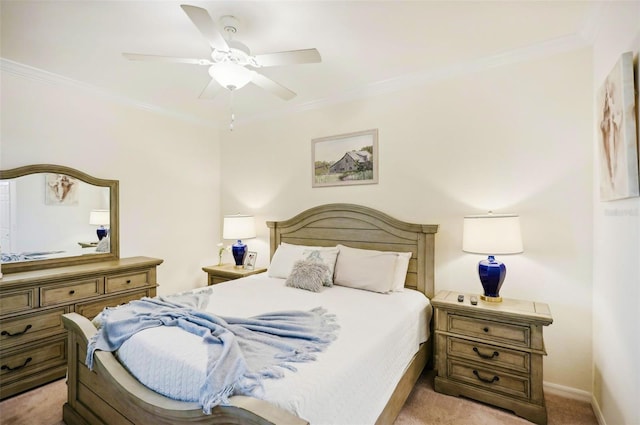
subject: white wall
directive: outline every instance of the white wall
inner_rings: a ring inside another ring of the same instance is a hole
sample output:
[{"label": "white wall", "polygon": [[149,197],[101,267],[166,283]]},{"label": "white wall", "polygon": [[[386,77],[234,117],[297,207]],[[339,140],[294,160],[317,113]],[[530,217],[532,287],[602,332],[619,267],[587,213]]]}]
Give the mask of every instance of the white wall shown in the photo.
[{"label": "white wall", "polygon": [[[608,202],[599,202],[599,170],[594,171],[594,256],[593,269],[594,278],[593,313],[594,317],[593,354],[593,388],[594,404],[602,422],[611,425],[634,424],[640,423],[638,404],[640,400],[640,308],[638,304],[640,297],[640,197]],[[634,51],[634,63],[636,78],[636,96],[640,85],[638,78],[638,55],[640,51],[640,2],[610,2],[601,21],[608,23],[600,29],[594,45],[594,96],[623,52]],[[594,160],[597,160],[598,121],[594,110],[593,148]],[[636,113],[640,104],[636,97]]]},{"label": "white wall", "polygon": [[[592,217],[592,107],[591,50],[587,49],[539,60],[508,65],[390,94],[239,126],[233,132],[221,131],[223,213],[252,213],[257,217],[258,238],[247,241],[250,249],[258,251],[258,265],[267,265],[268,256],[266,220],[286,219],[307,208],[324,203],[347,202],[372,206],[404,221],[441,225],[436,238],[436,290],[481,292],[475,265],[482,257],[461,252],[462,216],[475,212],[515,212],[521,215],[525,254],[502,258],[509,270],[501,294],[505,297],[531,299],[549,303],[555,323],[544,331],[548,356],[545,361],[545,381],[587,392],[591,391]],[[311,188],[311,139],[373,128],[379,129],[379,185]]]},{"label": "white wall", "polygon": [[121,257],[144,255],[164,259],[164,263],[158,268],[159,293],[164,294],[204,285],[207,277],[200,267],[216,262],[215,244],[219,237],[219,145],[218,130],[132,107],[75,87],[3,72],[1,82],[2,100],[0,162],[2,169],[37,163],[50,163],[70,166],[97,177],[120,180],[120,239]]}]

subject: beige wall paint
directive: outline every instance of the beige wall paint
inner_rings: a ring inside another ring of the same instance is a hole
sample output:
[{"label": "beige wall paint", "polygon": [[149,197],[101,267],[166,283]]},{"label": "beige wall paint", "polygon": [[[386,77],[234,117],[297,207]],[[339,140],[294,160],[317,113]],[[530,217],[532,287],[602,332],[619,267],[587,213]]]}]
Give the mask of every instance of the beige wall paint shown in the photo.
[{"label": "beige wall paint", "polygon": [[215,262],[215,242],[219,237],[219,143],[217,130],[137,108],[72,87],[3,73],[1,83],[2,100],[0,159],[2,169],[37,163],[51,163],[69,166],[102,178],[120,180],[120,236],[122,257],[143,255],[161,258],[166,261],[158,269],[159,294],[166,294],[203,285],[207,281],[201,267]]},{"label": "beige wall paint", "polygon": [[[286,219],[307,208],[324,203],[349,202],[371,206],[406,221],[441,225],[436,240],[436,289],[477,292],[481,290],[475,267],[482,257],[461,252],[462,216],[487,211],[520,213],[526,253],[502,258],[509,271],[501,294],[506,297],[532,299],[549,303],[556,322],[545,330],[548,355],[545,361],[545,381],[589,392],[591,388],[592,194],[592,102],[591,51],[587,49],[533,61],[495,68],[394,93],[239,126],[232,132],[221,130],[223,213],[254,213],[257,219],[258,238],[247,241],[250,249],[258,251],[258,264],[268,264],[266,220]],[[311,189],[311,139],[373,128],[379,129],[380,183],[375,185]]]},{"label": "beige wall paint", "polygon": [[[640,299],[640,197],[608,202],[599,202],[599,170],[596,169],[593,177],[594,223],[594,281],[593,388],[594,404],[602,422],[611,425],[640,423],[638,404],[640,397],[640,319],[640,309],[637,304]],[[638,61],[640,50],[640,2],[611,2],[603,12],[603,25],[594,44],[594,96],[622,53],[630,51],[634,53],[636,80],[636,96],[640,83],[638,79]],[[597,114],[594,110],[593,160],[597,162],[598,148],[598,127]],[[636,113],[640,103],[636,97]]]}]

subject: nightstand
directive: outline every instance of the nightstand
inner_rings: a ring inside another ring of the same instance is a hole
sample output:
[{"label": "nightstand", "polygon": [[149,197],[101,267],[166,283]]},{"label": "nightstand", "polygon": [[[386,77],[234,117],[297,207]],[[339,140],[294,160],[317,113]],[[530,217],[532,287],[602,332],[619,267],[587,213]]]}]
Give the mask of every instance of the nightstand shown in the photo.
[{"label": "nightstand", "polygon": [[543,357],[546,353],[543,338],[543,328],[553,322],[548,304],[522,300],[504,299],[501,303],[483,302],[477,294],[478,305],[470,305],[471,294],[464,294],[464,302],[458,302],[458,293],[442,290],[431,301],[435,311],[435,351],[437,374],[435,381],[435,391],[451,395],[464,396],[507,409],[535,423],[544,425],[548,422],[542,385],[543,375]]},{"label": "nightstand", "polygon": [[201,268],[208,274],[208,285],[214,285],[219,283],[244,277],[255,274],[261,273],[266,271],[266,268],[257,268],[253,270],[249,270],[239,267],[237,267],[233,264],[225,264],[221,265],[214,265]]}]

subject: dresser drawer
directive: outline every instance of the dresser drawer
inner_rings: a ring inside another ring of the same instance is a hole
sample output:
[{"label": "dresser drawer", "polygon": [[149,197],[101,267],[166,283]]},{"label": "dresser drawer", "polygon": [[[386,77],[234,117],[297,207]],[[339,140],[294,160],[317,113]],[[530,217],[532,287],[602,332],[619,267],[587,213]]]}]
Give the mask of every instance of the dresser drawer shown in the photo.
[{"label": "dresser drawer", "polygon": [[0,297],[0,314],[4,315],[11,313],[29,310],[37,307],[37,293],[35,288],[19,290],[1,294]]},{"label": "dresser drawer", "polygon": [[452,333],[481,338],[488,338],[492,341],[500,341],[524,347],[530,347],[530,328],[526,326],[502,323],[454,314],[449,314],[447,322],[447,330]]},{"label": "dresser drawer", "polygon": [[46,306],[64,303],[72,303],[78,300],[100,295],[101,293],[103,278],[95,278],[86,280],[71,282],[61,285],[41,288],[40,291],[41,306]]},{"label": "dresser drawer", "polygon": [[149,285],[149,271],[138,272],[111,276],[107,276],[105,280],[105,293],[110,293],[142,287]]},{"label": "dresser drawer", "polygon": [[64,333],[64,327],[62,322],[61,315],[69,312],[68,306],[54,309],[32,314],[24,315],[0,321],[0,343],[3,349],[11,348],[21,344],[45,338],[60,333]]},{"label": "dresser drawer", "polygon": [[34,344],[19,350],[3,350],[0,356],[0,376],[2,379],[3,386],[7,383],[22,379],[26,376],[51,368],[58,366],[65,365],[66,361],[66,334],[60,337],[40,344]]},{"label": "dresser drawer", "polygon": [[92,319],[100,313],[105,307],[113,307],[147,296],[155,296],[155,288],[151,289],[143,290],[120,295],[100,299],[100,300],[84,303],[77,304],[75,308],[75,312],[84,316],[90,319]]},{"label": "dresser drawer", "polygon": [[493,393],[500,393],[504,395],[526,399],[530,399],[530,380],[528,375],[521,375],[514,373],[510,373],[493,368],[489,366],[484,366],[471,363],[467,363],[453,358],[449,358],[447,364],[447,377],[454,380],[466,383],[489,390]]},{"label": "dresser drawer", "polygon": [[447,352],[449,356],[454,356],[510,369],[523,373],[529,373],[530,369],[530,355],[529,353],[476,342],[452,337],[447,337]]}]

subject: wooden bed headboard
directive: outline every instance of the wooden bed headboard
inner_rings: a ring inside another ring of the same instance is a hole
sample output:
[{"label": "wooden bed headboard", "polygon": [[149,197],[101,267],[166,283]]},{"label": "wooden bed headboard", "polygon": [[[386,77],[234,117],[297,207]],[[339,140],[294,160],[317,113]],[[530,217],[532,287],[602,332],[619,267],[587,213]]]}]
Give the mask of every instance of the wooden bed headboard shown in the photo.
[{"label": "wooden bed headboard", "polygon": [[403,222],[374,209],[358,205],[341,203],[322,205],[307,210],[286,221],[268,221],[267,225],[270,229],[270,252],[271,258],[281,242],[300,245],[323,246],[333,246],[341,244],[355,248],[412,253],[405,283],[405,287],[418,290],[431,299],[434,295],[434,261],[435,235],[439,225],[426,225]]}]

